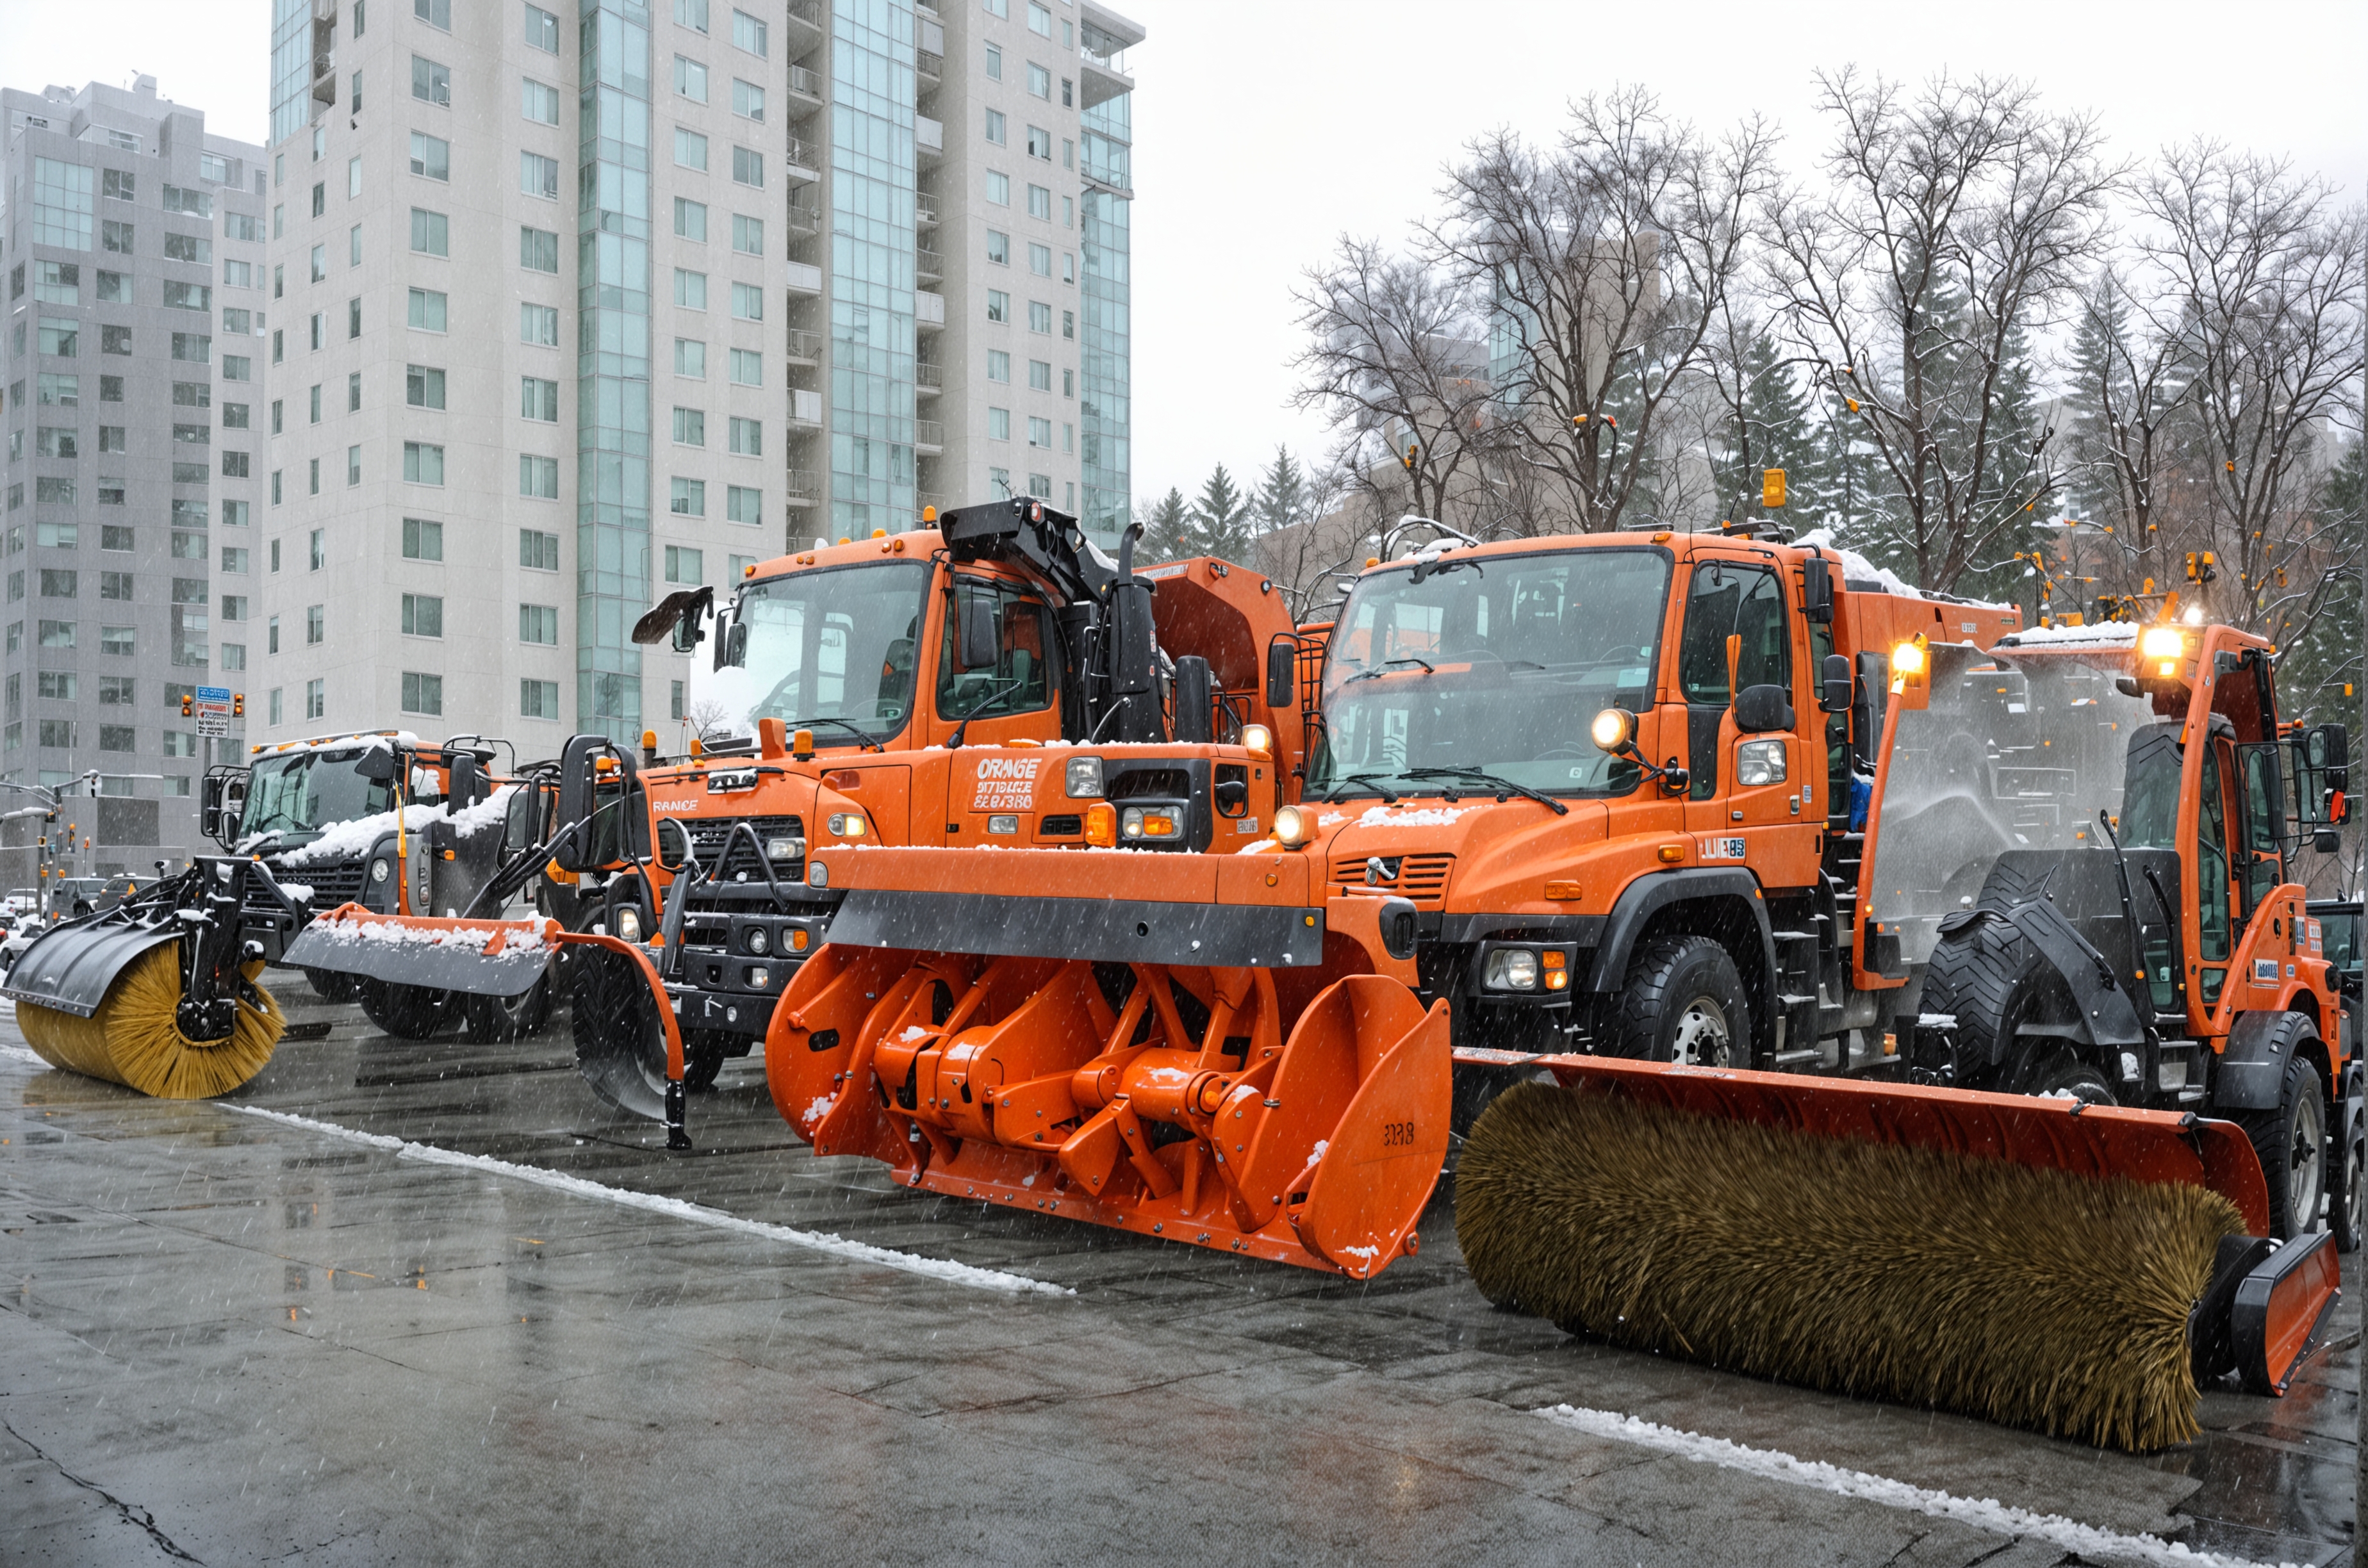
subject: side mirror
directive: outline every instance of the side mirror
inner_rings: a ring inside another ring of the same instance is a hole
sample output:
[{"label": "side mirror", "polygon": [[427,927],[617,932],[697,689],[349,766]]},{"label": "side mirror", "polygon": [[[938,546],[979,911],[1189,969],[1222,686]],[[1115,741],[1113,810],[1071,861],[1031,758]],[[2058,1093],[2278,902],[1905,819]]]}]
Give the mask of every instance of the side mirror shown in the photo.
[{"label": "side mirror", "polygon": [[362,778],[372,782],[391,782],[399,776],[399,761],[392,746],[376,746],[363,753],[355,765],[357,773]]},{"label": "side mirror", "polygon": [[2348,790],[2348,730],[2342,723],[2327,723],[2316,727],[2308,733],[2306,741],[2312,767],[2325,772],[2327,787],[2338,792]]},{"label": "side mirror", "polygon": [[689,608],[675,623],[671,635],[671,647],[674,652],[686,654],[693,653],[706,636],[700,609],[695,606]]},{"label": "side mirror", "polygon": [[1855,693],[1851,662],[1848,654],[1833,653],[1825,656],[1822,662],[1820,687],[1820,710],[1828,714],[1844,713],[1850,709]]},{"label": "side mirror", "polygon": [[200,801],[200,831],[204,836],[220,844],[225,843],[222,816],[226,778],[209,775],[202,779]]},{"label": "side mirror", "polygon": [[959,662],[964,670],[993,669],[997,664],[1001,645],[994,597],[983,592],[964,591],[958,593],[959,619]]},{"label": "side mirror", "polygon": [[2340,853],[2341,848],[2340,835],[2334,827],[2319,827],[2312,833],[2312,846],[2318,854],[2328,855]]},{"label": "side mirror", "polygon": [[738,667],[745,665],[746,653],[747,629],[745,623],[735,619],[730,623],[728,632],[718,638],[716,667]]},{"label": "side mirror", "polygon": [[670,817],[660,819],[655,827],[655,857],[659,865],[670,873],[679,872],[685,866],[692,864],[695,858],[692,844],[687,829],[678,820]]},{"label": "side mirror", "polygon": [[[712,668],[719,670],[726,666],[727,662],[737,662],[728,658],[734,633],[740,630],[720,606],[716,610],[712,665]],[[745,635],[741,645],[745,647]]]},{"label": "side mirror", "polygon": [[1736,699],[1733,710],[1737,729],[1745,734],[1793,730],[1795,725],[1795,716],[1784,688],[1772,683],[1745,687]]},{"label": "side mirror", "polygon": [[1802,589],[1802,615],[1806,621],[1818,624],[1828,624],[1834,619],[1834,597],[1829,562],[1821,555],[1815,555],[1804,561]]},{"label": "side mirror", "polygon": [[559,785],[559,818],[567,835],[564,844],[553,855],[563,869],[582,871],[598,868],[598,861],[590,858],[591,840],[586,824],[598,805],[598,762],[601,756],[614,756],[628,783],[635,775],[632,757],[616,748],[605,735],[588,733],[571,736],[562,753]]},{"label": "side mirror", "polygon": [[478,802],[483,786],[483,774],[479,759],[472,753],[463,751],[451,754],[448,763],[449,781],[445,804],[448,814],[455,814]]},{"label": "side mirror", "polygon": [[1295,702],[1295,676],[1298,651],[1295,640],[1279,636],[1270,642],[1267,651],[1266,705],[1274,710],[1288,710]]}]

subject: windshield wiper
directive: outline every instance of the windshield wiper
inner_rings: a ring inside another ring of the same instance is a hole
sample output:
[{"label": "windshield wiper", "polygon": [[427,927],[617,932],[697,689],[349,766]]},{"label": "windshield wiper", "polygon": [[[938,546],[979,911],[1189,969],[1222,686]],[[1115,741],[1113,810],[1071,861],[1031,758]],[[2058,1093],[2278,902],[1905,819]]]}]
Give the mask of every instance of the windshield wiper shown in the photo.
[{"label": "windshield wiper", "polygon": [[1423,659],[1408,655],[1384,660],[1349,677],[1342,684],[1350,684],[1362,679],[1377,677],[1394,665],[1411,664],[1419,665],[1427,676],[1434,672],[1434,666]]},{"label": "windshield wiper", "polygon": [[1548,806],[1558,815],[1567,814],[1569,808],[1565,803],[1529,787],[1481,769],[1459,767],[1443,767],[1409,770],[1400,776],[1411,778],[1462,778],[1484,782],[1499,791],[1497,797],[1500,802],[1509,794],[1520,796]]},{"label": "windshield wiper", "polygon": [[967,723],[984,710],[1005,696],[1010,688],[1024,684],[1025,677],[1015,676],[992,682],[981,697],[962,713],[946,744],[949,749],[959,749],[965,742]]},{"label": "windshield wiper", "polygon": [[825,716],[801,720],[787,723],[786,728],[792,733],[798,729],[819,724],[834,725],[855,736],[859,744],[875,751],[879,748],[870,733],[847,721]]},{"label": "windshield wiper", "polygon": [[1388,780],[1404,775],[1378,773],[1358,773],[1346,776],[1322,798],[1327,803],[1336,801],[1351,784],[1371,783],[1379,786],[1378,791],[1385,804],[1395,804],[1400,797],[1388,787]]}]

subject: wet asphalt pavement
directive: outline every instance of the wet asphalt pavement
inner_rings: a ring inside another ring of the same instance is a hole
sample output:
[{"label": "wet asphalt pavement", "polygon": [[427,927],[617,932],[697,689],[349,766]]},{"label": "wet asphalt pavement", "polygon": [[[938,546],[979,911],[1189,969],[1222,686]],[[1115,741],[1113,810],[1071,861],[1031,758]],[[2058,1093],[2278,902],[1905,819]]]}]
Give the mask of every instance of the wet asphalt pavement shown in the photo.
[{"label": "wet asphalt pavement", "polygon": [[[2142,1460],[1909,1409],[1857,1403],[1572,1340],[1543,1323],[1491,1311],[1463,1277],[1444,1195],[1422,1222],[1422,1251],[1368,1285],[892,1187],[868,1161],[812,1159],[772,1110],[754,1056],[691,1103],[692,1155],[666,1155],[657,1130],[609,1116],[575,1077],[565,1020],[513,1047],[395,1041],[274,972],[298,1029],[256,1082],[221,1103],[165,1103],[42,1067],[0,1021],[0,1563],[308,1562],[1429,1562],[2032,1564],[2166,1560],[2148,1535],[2236,1561],[2336,1562],[2351,1552],[2359,1312],[2349,1286],[2331,1344],[2283,1402],[2209,1391],[2197,1443]],[[1702,1463],[1668,1428],[1840,1467],[1839,1477],[1725,1450]],[[1659,1424],[1650,1434],[1575,1428],[1535,1413],[1563,1403]],[[538,1172],[704,1205],[697,1216],[632,1205]],[[973,1268],[930,1273],[814,1240],[823,1234]],[[525,1173],[420,1157],[352,1133],[517,1163]],[[2061,1517],[2042,1527],[1930,1494]],[[321,1129],[241,1112],[245,1106],[313,1119]]]}]

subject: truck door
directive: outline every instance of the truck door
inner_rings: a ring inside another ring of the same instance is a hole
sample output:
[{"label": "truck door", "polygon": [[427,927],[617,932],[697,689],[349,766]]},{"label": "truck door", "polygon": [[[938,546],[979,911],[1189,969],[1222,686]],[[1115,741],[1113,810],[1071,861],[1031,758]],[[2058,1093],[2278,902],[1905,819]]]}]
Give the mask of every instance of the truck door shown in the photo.
[{"label": "truck door", "polygon": [[2232,897],[2227,812],[2224,799],[2223,753],[2228,749],[2225,742],[2214,736],[2207,746],[2201,771],[2194,862],[2199,925],[2197,953],[2201,1000],[2207,1007],[2217,1004],[2224,985],[2237,928]]},{"label": "truck door", "polygon": [[[1059,645],[1050,609],[1041,598],[1012,585],[986,578],[958,576],[943,610],[935,708],[939,722],[946,730],[968,718],[964,737],[971,744],[994,744],[1013,739],[1058,740],[1061,734],[1058,710]],[[996,663],[974,669],[961,662],[961,607],[964,597],[984,597],[991,603],[998,634]]]},{"label": "truck door", "polygon": [[[1738,830],[1802,821],[1789,804],[1797,801],[1801,779],[1826,759],[1802,756],[1799,737],[1785,731],[1745,737],[1736,731],[1730,713],[1736,690],[1773,684],[1792,695],[1792,630],[1778,574],[1767,566],[1713,559],[1697,565],[1690,586],[1679,674],[1688,707],[1689,829],[1705,835],[1704,859],[1733,858],[1731,837]],[[1739,640],[1730,685],[1729,638]]]}]

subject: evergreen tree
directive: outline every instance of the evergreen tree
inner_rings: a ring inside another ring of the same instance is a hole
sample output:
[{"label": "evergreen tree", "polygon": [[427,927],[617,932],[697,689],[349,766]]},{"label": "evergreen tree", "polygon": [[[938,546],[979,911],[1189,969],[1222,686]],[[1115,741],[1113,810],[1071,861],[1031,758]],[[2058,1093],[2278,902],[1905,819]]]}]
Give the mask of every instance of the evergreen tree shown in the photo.
[{"label": "evergreen tree", "polygon": [[1190,508],[1190,554],[1216,556],[1232,561],[1242,561],[1247,558],[1256,529],[1252,498],[1243,494],[1224,464],[1216,464]]},{"label": "evergreen tree", "polygon": [[[2362,732],[2364,624],[2362,597],[2363,543],[2368,543],[2368,524],[2363,524],[2363,453],[2368,453],[2368,441],[2355,440],[2327,478],[2308,553],[2294,551],[2320,573],[2334,573],[2316,607],[2316,617],[2282,659],[2279,684],[2286,717],[2346,723],[2357,737]],[[2288,592],[2306,586],[2298,579],[2278,586]],[[2305,610],[2297,604],[2295,619]]]},{"label": "evergreen tree", "polygon": [[1768,469],[1782,469],[1786,475],[1787,503],[1780,515],[1800,530],[1821,526],[1842,503],[1839,472],[1829,442],[1816,420],[1808,392],[1790,366],[1783,365],[1776,341],[1763,331],[1753,338],[1738,368],[1741,382],[1739,411],[1730,408],[1723,442],[1713,462],[1721,519],[1738,520],[1772,515],[1761,506],[1763,472]]},{"label": "evergreen tree", "polygon": [[1257,532],[1267,535],[1306,520],[1304,515],[1308,506],[1307,490],[1302,468],[1284,445],[1278,444],[1274,460],[1261,476],[1258,492],[1252,505]]},{"label": "evergreen tree", "polygon": [[1173,487],[1157,503],[1145,503],[1138,506],[1135,517],[1144,529],[1137,546],[1137,558],[1146,562],[1159,562],[1182,558],[1194,552],[1192,547],[1192,521],[1190,506],[1178,488]]}]

